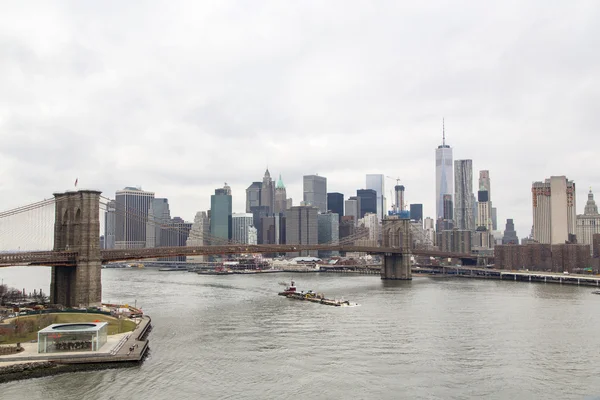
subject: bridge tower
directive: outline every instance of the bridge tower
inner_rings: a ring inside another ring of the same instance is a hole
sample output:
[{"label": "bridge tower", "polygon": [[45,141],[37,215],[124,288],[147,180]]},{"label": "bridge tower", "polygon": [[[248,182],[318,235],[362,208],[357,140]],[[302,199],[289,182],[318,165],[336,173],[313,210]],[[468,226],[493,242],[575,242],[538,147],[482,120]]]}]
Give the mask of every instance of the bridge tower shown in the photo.
[{"label": "bridge tower", "polygon": [[390,248],[399,248],[403,250],[403,253],[384,253],[383,262],[381,270],[381,279],[400,280],[412,280],[411,263],[411,230],[410,219],[395,215],[386,217],[383,221],[382,233],[383,247]]},{"label": "bridge tower", "polygon": [[54,233],[54,251],[78,251],[77,266],[56,266],[52,267],[50,295],[52,303],[70,307],[77,306],[96,306],[101,304],[101,268],[99,208],[100,204],[100,192],[92,190],[80,190],[54,194],[56,202]]}]

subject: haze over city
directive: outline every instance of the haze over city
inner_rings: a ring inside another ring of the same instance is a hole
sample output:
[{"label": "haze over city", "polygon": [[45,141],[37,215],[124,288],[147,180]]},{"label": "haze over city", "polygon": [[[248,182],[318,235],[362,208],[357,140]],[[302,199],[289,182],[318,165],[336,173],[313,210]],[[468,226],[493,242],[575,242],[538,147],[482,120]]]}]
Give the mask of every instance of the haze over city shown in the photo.
[{"label": "haze over city", "polygon": [[[531,182],[562,174],[577,184],[577,214],[582,212],[589,186],[600,188],[594,149],[600,145],[600,118],[595,108],[599,95],[599,55],[593,51],[600,35],[598,4],[584,1],[570,7],[540,1],[487,4],[472,2],[436,2],[425,5],[401,3],[313,2],[290,4],[277,2],[247,3],[240,2],[192,3],[175,7],[158,2],[132,3],[67,3],[5,4],[1,15],[0,48],[4,56],[0,71],[3,106],[0,110],[2,177],[0,184],[5,209],[50,197],[53,192],[71,188],[78,177],[80,187],[100,189],[109,197],[124,186],[140,186],[170,200],[172,214],[191,221],[196,211],[209,209],[213,190],[227,182],[232,189],[234,211],[244,211],[245,187],[262,176],[267,165],[275,178],[280,174],[295,205],[302,200],[302,175],[317,173],[328,178],[328,191],[354,195],[370,172],[399,178],[406,189],[407,203],[424,203],[424,216],[435,216],[435,148],[441,143],[442,121],[445,117],[447,142],[454,148],[454,159],[473,159],[474,179],[480,169],[489,169],[499,229],[503,229],[506,218],[514,218],[519,237],[528,235],[532,224]],[[386,198],[396,181],[387,179]]]}]

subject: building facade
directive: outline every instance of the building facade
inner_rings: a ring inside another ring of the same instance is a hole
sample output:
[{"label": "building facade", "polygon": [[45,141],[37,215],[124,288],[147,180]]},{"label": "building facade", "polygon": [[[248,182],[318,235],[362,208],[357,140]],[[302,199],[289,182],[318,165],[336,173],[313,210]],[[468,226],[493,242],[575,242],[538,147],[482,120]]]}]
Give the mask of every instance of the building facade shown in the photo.
[{"label": "building facade", "polygon": [[253,213],[233,213],[231,219],[232,223],[231,224],[232,228],[231,239],[236,243],[245,244],[249,244],[249,228],[253,226]]},{"label": "building facade", "polygon": [[454,200],[454,225],[456,229],[473,231],[475,230],[474,211],[473,174],[472,176],[472,160],[456,160],[454,163],[454,176],[455,180],[454,185],[455,189]]},{"label": "building facade", "polygon": [[141,188],[127,187],[116,192],[115,201],[115,248],[119,249],[136,248],[144,248],[146,245],[146,232],[149,208],[154,198],[154,192],[143,191]]},{"label": "building facade", "polygon": [[502,238],[502,243],[503,245],[514,244],[519,244],[519,239],[516,232],[514,228],[514,224],[513,219],[507,219],[503,237]]},{"label": "building facade", "polygon": [[344,214],[344,195],[341,193],[334,192],[330,193],[327,193],[327,199],[328,211],[334,213],[338,214],[338,222],[340,222],[341,218]]},{"label": "building facade", "polygon": [[355,226],[358,224],[358,220],[360,219],[360,199],[354,196],[349,198],[349,199],[345,201],[345,212],[344,216],[351,217],[353,218],[353,222]]},{"label": "building facade", "polygon": [[359,217],[362,218],[368,213],[372,213],[377,215],[377,195],[375,190],[369,189],[358,189],[356,197],[360,199],[360,213]]},{"label": "building facade", "polygon": [[268,207],[269,213],[273,213],[275,206],[275,185],[270,175],[268,168],[267,168],[263,177],[261,189],[260,199],[260,205]]},{"label": "building facade", "polygon": [[385,204],[385,191],[384,178],[385,178],[383,174],[366,174],[366,189],[370,189],[376,191],[376,214],[380,221],[386,213]]},{"label": "building facade", "polygon": [[584,215],[577,215],[576,232],[577,243],[590,245],[591,251],[593,250],[593,238],[595,234],[600,234],[600,215],[598,212],[598,208],[595,202],[592,190],[590,189],[587,202],[584,211]]},{"label": "building facade", "polygon": [[[286,244],[318,244],[318,216],[319,208],[311,206],[295,206],[285,212],[286,222]],[[317,256],[317,251],[302,251],[290,253],[287,255],[291,257],[302,256]]]},{"label": "building facade", "polygon": [[152,200],[148,213],[146,233],[146,247],[149,248],[164,246],[163,242],[167,239],[162,239],[163,232],[170,228],[169,222],[171,221],[170,208],[169,209],[168,199],[164,198],[156,198]]},{"label": "building facade", "polygon": [[211,239],[211,244],[220,244],[228,242],[231,238],[232,230],[232,195],[228,193],[224,187],[223,189],[216,189],[214,195],[211,195],[210,231]]},{"label": "building facade", "polygon": [[287,194],[285,186],[282,179],[281,174],[280,174],[275,188],[274,201],[274,213],[277,214],[283,213],[288,209],[287,202]]},{"label": "building facade", "polygon": [[318,208],[319,212],[323,213],[327,213],[327,179],[324,177],[316,175],[307,175],[303,177],[303,199],[306,205],[310,205]]},{"label": "building facade", "polygon": [[108,249],[115,249],[115,239],[116,217],[116,204],[114,200],[108,201],[106,206],[105,221],[105,225],[104,246],[101,248]]},{"label": "building facade", "polygon": [[448,195],[452,196],[454,192],[453,187],[453,158],[452,149],[445,141],[445,131],[443,126],[443,139],[442,144],[436,150],[436,219],[443,219],[443,209],[444,195]]},{"label": "building facade", "polygon": [[393,210],[396,212],[405,210],[405,189],[404,185],[396,185],[394,188],[395,197],[394,202],[394,206]]},{"label": "building facade", "polygon": [[252,207],[257,207],[261,205],[261,200],[262,182],[253,182],[246,190],[246,212],[248,213],[252,212]]},{"label": "building facade", "polygon": [[411,220],[416,221],[423,221],[423,205],[421,204],[410,204],[410,216]]},{"label": "building facade", "polygon": [[[339,244],[339,214],[329,212],[324,214],[318,214],[318,244]],[[320,258],[326,258],[338,255],[338,251],[319,251],[318,254]]]},{"label": "building facade", "polygon": [[[195,247],[205,246],[208,242],[208,237],[210,229],[210,224],[207,213],[204,211],[198,211],[195,216],[194,221],[192,225],[186,242],[186,246]],[[188,256],[187,260],[191,262],[201,262],[205,261],[205,256],[201,255],[196,256]]]},{"label": "building facade", "polygon": [[543,182],[534,182],[532,186],[533,226],[533,239],[537,242],[543,244],[563,244],[569,240],[569,234],[576,235],[576,206],[575,185],[573,181],[569,181],[565,176],[553,176]]}]

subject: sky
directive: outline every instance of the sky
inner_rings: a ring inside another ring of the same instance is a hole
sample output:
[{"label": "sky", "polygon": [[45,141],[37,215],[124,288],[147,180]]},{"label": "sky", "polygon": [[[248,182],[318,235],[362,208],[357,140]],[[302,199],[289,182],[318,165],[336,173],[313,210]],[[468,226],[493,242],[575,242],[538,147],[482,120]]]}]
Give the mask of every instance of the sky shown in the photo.
[{"label": "sky", "polygon": [[366,173],[385,174],[387,198],[398,177],[406,188],[407,203],[424,203],[424,216],[435,216],[435,149],[441,142],[443,117],[447,143],[453,147],[454,159],[473,159],[475,189],[479,170],[490,170],[493,206],[498,208],[498,228],[503,229],[506,218],[514,218],[519,237],[528,235],[532,226],[531,183],[555,175],[565,175],[577,185],[577,212],[582,214],[589,187],[600,189],[600,112],[600,24],[600,3],[593,1],[354,1],[216,1],[40,1],[4,3],[0,15],[0,209],[5,210],[44,199],[72,187],[99,189],[108,198],[124,186],[139,186],[169,200],[172,215],[192,221],[197,211],[210,209],[210,195],[226,182],[232,187],[234,211],[245,211],[245,190],[252,182],[261,180],[267,165],[275,180],[280,173],[295,204],[302,200],[302,175],[317,174],[328,178],[328,191],[350,196],[365,185]]}]

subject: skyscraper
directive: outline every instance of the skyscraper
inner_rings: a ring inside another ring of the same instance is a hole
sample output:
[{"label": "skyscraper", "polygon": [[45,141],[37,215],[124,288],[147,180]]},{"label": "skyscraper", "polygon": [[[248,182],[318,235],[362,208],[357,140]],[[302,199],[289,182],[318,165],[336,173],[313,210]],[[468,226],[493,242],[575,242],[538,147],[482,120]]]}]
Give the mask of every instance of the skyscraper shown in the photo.
[{"label": "skyscraper", "polygon": [[410,204],[410,216],[411,220],[418,221],[423,221],[423,205],[421,204]]},{"label": "skyscraper", "polygon": [[275,186],[273,181],[271,178],[269,170],[267,168],[264,175],[261,188],[260,201],[260,205],[263,206],[269,207],[269,213],[274,213],[275,193]]},{"label": "skyscraper", "polygon": [[119,249],[136,248],[144,248],[146,244],[146,233],[148,213],[151,203],[154,198],[154,192],[144,192],[141,188],[127,187],[116,192],[115,201],[115,248]]},{"label": "skyscraper", "polygon": [[591,188],[588,194],[588,198],[583,215],[578,215],[577,218],[576,235],[578,244],[589,244],[592,251],[593,249],[593,236],[596,234],[600,234],[600,216]]},{"label": "skyscraper", "polygon": [[318,208],[319,212],[323,213],[327,213],[327,179],[324,177],[316,175],[307,175],[303,177],[303,193],[304,197],[303,199],[306,205],[311,205]]},{"label": "skyscraper", "polygon": [[110,200],[107,204],[107,209],[105,215],[105,224],[104,249],[115,249],[115,239],[116,217],[116,204],[114,200]]},{"label": "skyscraper", "polygon": [[214,195],[211,195],[210,231],[213,243],[211,244],[219,244],[223,242],[227,242],[231,238],[232,228],[232,198],[231,194],[227,194],[228,190],[224,189],[216,189]]},{"label": "skyscraper", "polygon": [[[339,244],[339,216],[335,213],[328,212],[328,213],[318,215],[318,243],[321,244],[329,243],[332,244]],[[319,257],[325,258],[326,257],[330,257],[337,254],[337,252],[327,251],[319,251]]]},{"label": "skyscraper", "polygon": [[472,174],[472,160],[456,160],[454,163],[455,169],[454,173],[455,183],[454,208],[455,210],[454,215],[455,227],[460,230],[468,230],[475,231],[474,210],[473,175]]},{"label": "skyscraper", "polygon": [[352,217],[354,226],[358,225],[358,221],[360,218],[360,199],[354,196],[349,198],[349,199],[345,201],[345,216]]},{"label": "skyscraper", "polygon": [[[318,221],[317,217],[319,209],[311,206],[296,206],[286,211],[286,244],[318,244]],[[290,253],[289,256],[317,256],[317,251],[301,251],[303,252]]]},{"label": "skyscraper", "polygon": [[452,197],[453,191],[453,163],[452,148],[445,143],[445,128],[443,122],[443,139],[442,144],[436,150],[436,219],[443,219],[443,207],[444,195],[448,194]]},{"label": "skyscraper", "polygon": [[543,182],[533,182],[532,187],[533,213],[533,239],[542,244],[563,244],[569,240],[569,234],[576,234],[576,206],[575,185],[573,181],[569,181],[565,176],[553,176]]},{"label": "skyscraper", "polygon": [[275,188],[274,201],[274,214],[284,213],[287,208],[287,195],[285,186],[282,180],[281,173],[280,175]]},{"label": "skyscraper", "polygon": [[394,187],[395,191],[395,196],[394,207],[395,207],[394,211],[398,212],[400,211],[404,211],[405,209],[405,201],[404,197],[405,193],[405,187],[402,185],[397,185]]},{"label": "skyscraper", "polygon": [[261,198],[262,182],[253,182],[246,190],[246,213],[252,212],[252,207],[257,207],[261,205]]},{"label": "skyscraper", "polygon": [[518,245],[519,244],[519,240],[517,236],[516,232],[514,228],[514,224],[513,219],[507,219],[504,234],[502,240],[502,244],[505,245],[510,244],[514,244]]},{"label": "skyscraper", "polygon": [[366,174],[366,189],[373,189],[376,193],[376,212],[377,216],[380,221],[386,213],[385,206],[385,199],[384,192],[385,194],[384,179],[384,174]]},{"label": "skyscraper", "polygon": [[360,198],[360,213],[359,217],[362,218],[364,217],[366,213],[372,213],[377,215],[377,195],[375,190],[371,189],[358,189],[356,197]]},{"label": "skyscraper", "polygon": [[341,193],[333,192],[331,193],[327,193],[327,199],[328,211],[338,214],[338,224],[341,220],[341,218],[344,214],[344,195]]},{"label": "skyscraper", "polygon": [[245,244],[249,244],[249,228],[253,226],[253,213],[232,213],[232,232],[231,236],[232,240],[236,243]]},{"label": "skyscraper", "polygon": [[148,219],[146,233],[146,248],[160,247],[164,245],[166,239],[162,239],[163,232],[165,235],[169,234],[165,231],[168,229],[171,218],[169,205],[168,203],[168,199],[164,198],[156,198],[152,200],[148,213]]},{"label": "skyscraper", "polygon": [[[194,247],[207,245],[208,241],[208,236],[210,228],[210,225],[207,213],[204,211],[198,211],[195,216],[188,238],[186,242],[186,246],[192,246]],[[205,260],[205,256],[201,255],[199,256],[195,256],[187,257],[188,261],[193,261],[200,262]]]}]

